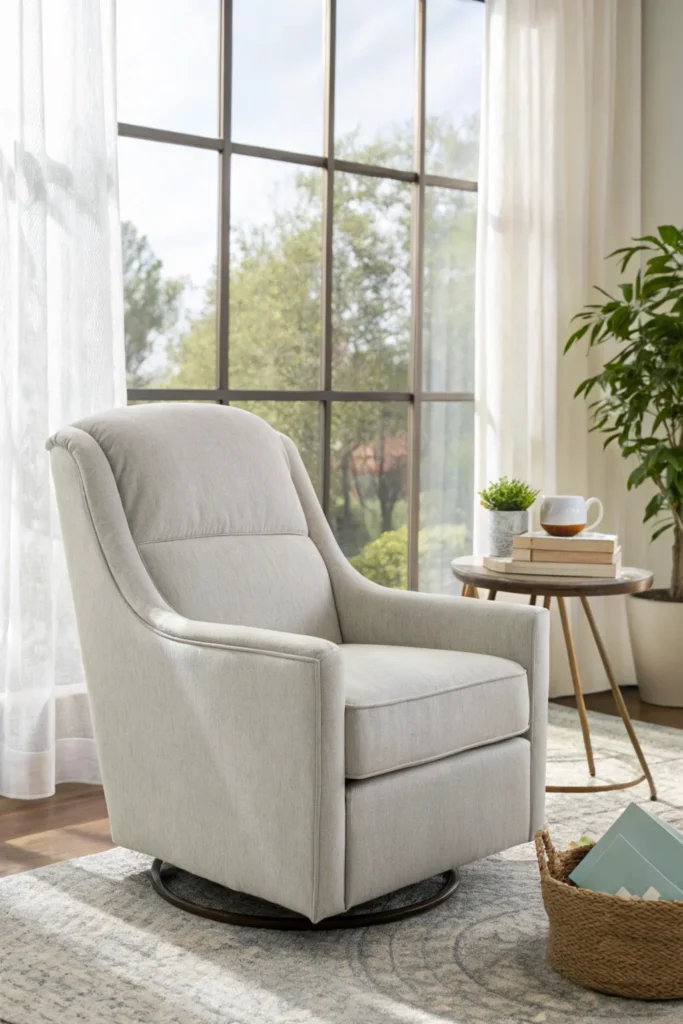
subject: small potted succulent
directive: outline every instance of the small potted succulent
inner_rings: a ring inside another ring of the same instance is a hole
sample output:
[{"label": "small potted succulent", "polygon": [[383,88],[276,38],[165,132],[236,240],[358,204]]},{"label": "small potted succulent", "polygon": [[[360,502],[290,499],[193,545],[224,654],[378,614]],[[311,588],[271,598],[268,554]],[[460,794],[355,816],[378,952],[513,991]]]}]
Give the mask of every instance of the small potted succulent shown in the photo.
[{"label": "small potted succulent", "polygon": [[605,301],[586,306],[576,319],[584,321],[568,340],[565,351],[585,338],[589,348],[610,343],[602,370],[582,382],[575,394],[590,400],[594,429],[605,436],[605,447],[614,442],[630,465],[628,490],[645,485],[651,490],[643,521],[652,524],[654,539],[670,530],[673,539],[670,587],[654,589],[628,597],[627,608],[636,673],[641,696],[646,702],[683,707],[683,231],[671,225],[658,227],[658,234],[632,240],[635,244],[616,251],[622,274],[635,256],[643,263],[630,280],[620,283],[618,296],[602,292]]},{"label": "small potted succulent", "polygon": [[504,476],[479,492],[482,506],[490,511],[489,522],[489,554],[506,558],[512,555],[513,545],[513,537],[528,532],[528,510],[533,504],[539,492],[518,478],[509,479]]}]

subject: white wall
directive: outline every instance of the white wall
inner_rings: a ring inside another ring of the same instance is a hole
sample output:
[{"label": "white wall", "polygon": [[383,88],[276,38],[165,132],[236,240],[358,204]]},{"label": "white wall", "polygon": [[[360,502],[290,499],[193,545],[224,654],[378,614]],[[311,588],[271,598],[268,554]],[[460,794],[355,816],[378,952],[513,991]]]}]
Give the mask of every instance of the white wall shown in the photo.
[{"label": "white wall", "polygon": [[[642,96],[642,233],[650,233],[660,224],[672,223],[683,227],[683,103],[681,99],[681,77],[683,73],[683,0],[643,0]],[[671,540],[667,534],[654,544],[650,544],[648,531],[642,524],[642,510],[648,496],[643,489],[628,496],[628,517],[625,540],[625,553],[631,564],[641,565],[654,570],[656,586],[668,586]]]},{"label": "white wall", "polygon": [[683,226],[683,104],[681,100],[681,76],[683,72],[683,0],[643,0],[643,156],[643,189],[642,204],[643,228],[648,231],[659,224],[673,222]]}]

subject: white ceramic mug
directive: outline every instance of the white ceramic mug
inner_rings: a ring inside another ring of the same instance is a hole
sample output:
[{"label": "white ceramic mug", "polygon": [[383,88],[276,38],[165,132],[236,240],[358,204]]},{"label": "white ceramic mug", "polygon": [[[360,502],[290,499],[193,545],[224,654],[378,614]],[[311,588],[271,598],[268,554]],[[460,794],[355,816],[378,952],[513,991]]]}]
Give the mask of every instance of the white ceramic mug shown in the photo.
[{"label": "white ceramic mug", "polygon": [[[573,536],[587,529],[592,531],[601,522],[604,512],[601,501],[597,497],[592,497],[586,500],[580,496],[542,496],[542,502],[540,510],[540,525],[551,536],[566,537]],[[588,511],[592,504],[597,505],[599,510],[597,518],[587,527]]]}]

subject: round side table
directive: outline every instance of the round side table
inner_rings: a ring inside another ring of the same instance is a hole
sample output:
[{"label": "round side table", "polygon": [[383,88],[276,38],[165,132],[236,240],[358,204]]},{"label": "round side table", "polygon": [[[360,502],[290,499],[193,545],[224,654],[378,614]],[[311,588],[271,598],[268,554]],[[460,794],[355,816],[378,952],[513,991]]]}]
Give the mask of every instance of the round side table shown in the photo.
[{"label": "round side table", "polygon": [[595,777],[595,767],[590,732],[575,649],[565,602],[567,598],[578,597],[584,610],[609,682],[616,706],[642,769],[642,774],[627,782],[586,786],[570,786],[548,785],[546,791],[581,793],[607,791],[629,788],[647,780],[652,800],[657,800],[655,784],[619,687],[616,681],[589,602],[589,597],[631,594],[647,590],[651,587],[653,579],[652,573],[636,568],[623,568],[620,578],[614,579],[579,577],[555,577],[522,575],[494,572],[484,567],[480,557],[466,556],[452,561],[452,570],[456,578],[463,584],[462,595],[479,598],[478,587],[487,588],[489,600],[495,600],[498,591],[530,595],[530,604],[535,605],[539,597],[543,597],[543,606],[548,609],[554,597],[558,604],[590,776]]}]

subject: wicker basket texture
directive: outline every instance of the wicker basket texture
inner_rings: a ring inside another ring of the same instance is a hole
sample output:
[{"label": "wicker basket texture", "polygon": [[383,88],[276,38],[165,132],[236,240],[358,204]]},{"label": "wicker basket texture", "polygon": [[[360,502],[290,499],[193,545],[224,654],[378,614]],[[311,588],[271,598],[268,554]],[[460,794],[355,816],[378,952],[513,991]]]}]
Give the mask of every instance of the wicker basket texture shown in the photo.
[{"label": "wicker basket texture", "polygon": [[564,852],[555,849],[546,830],[540,830],[535,837],[543,900],[549,921],[548,958],[553,968],[568,979],[584,987],[613,995],[640,999],[659,1000],[683,998],[683,902],[629,900],[576,887],[567,877],[589,851],[591,847],[580,847]]}]

